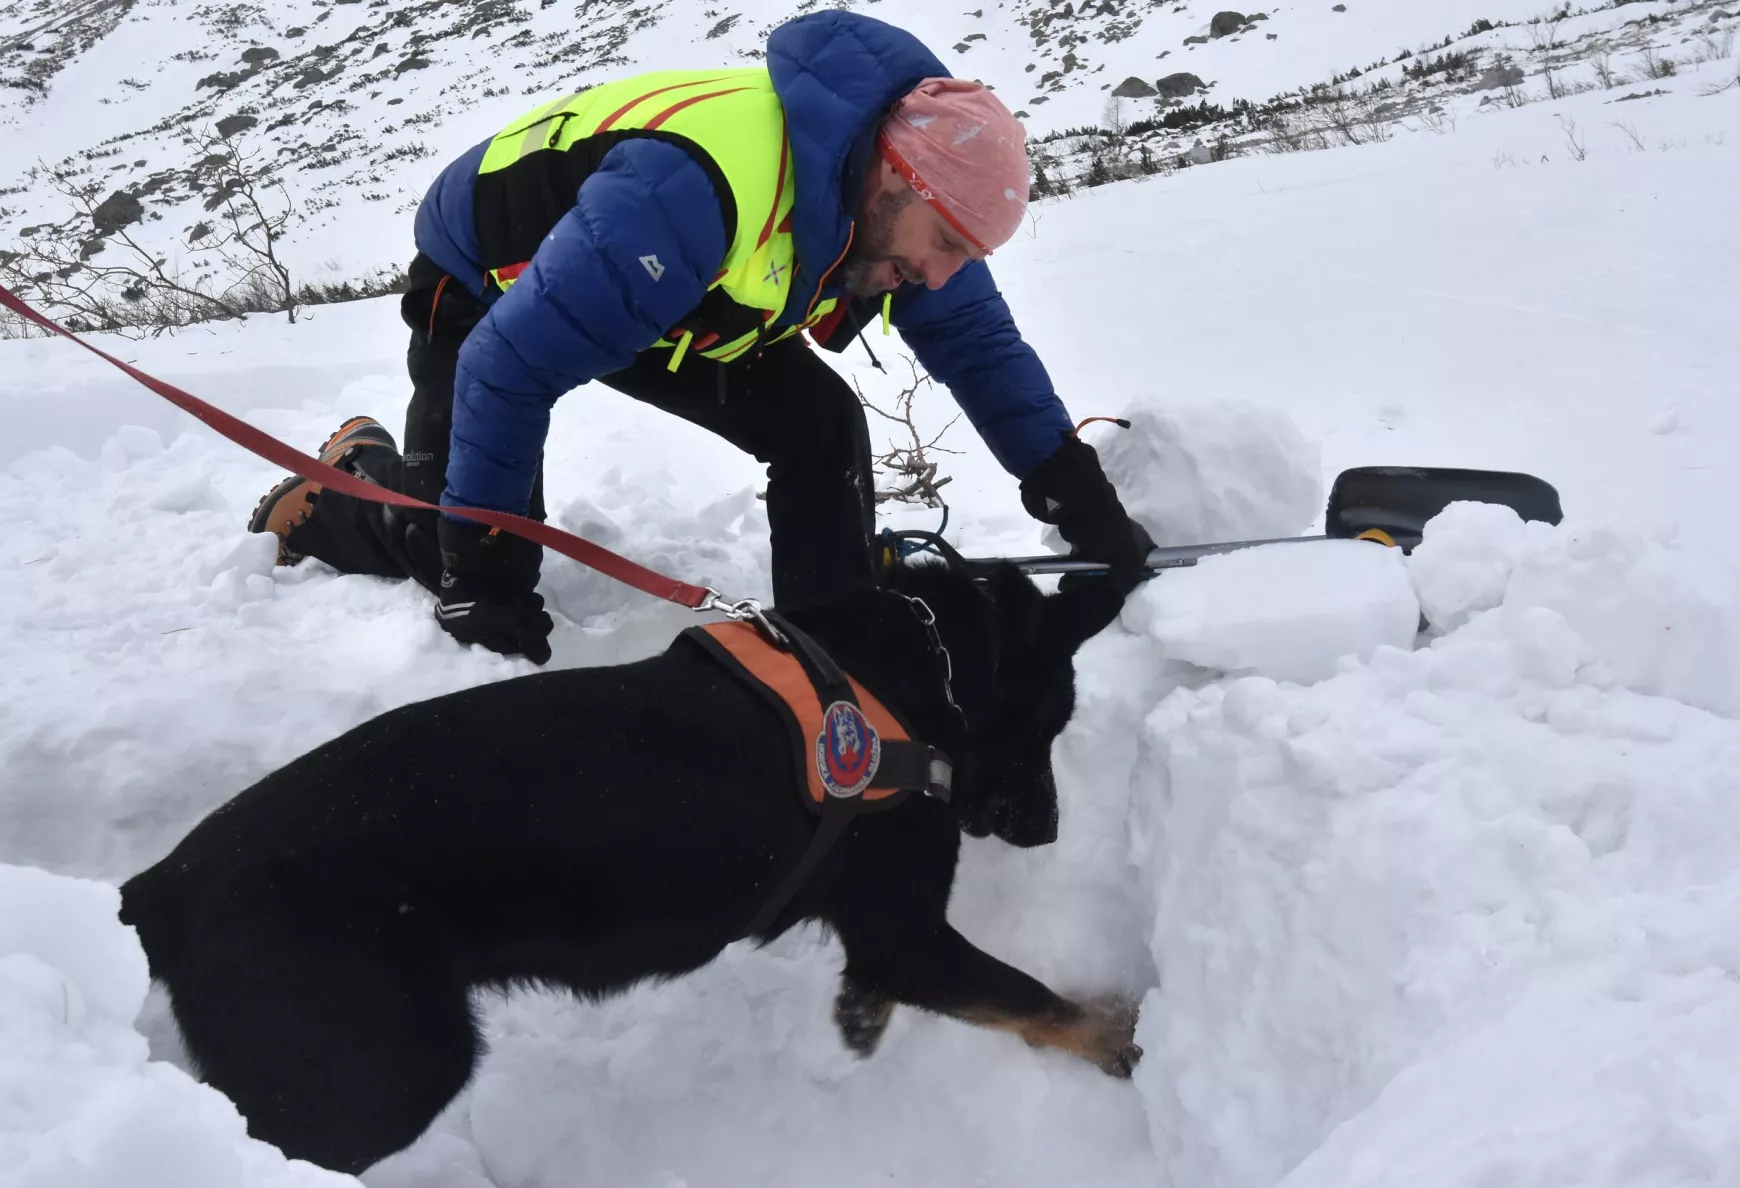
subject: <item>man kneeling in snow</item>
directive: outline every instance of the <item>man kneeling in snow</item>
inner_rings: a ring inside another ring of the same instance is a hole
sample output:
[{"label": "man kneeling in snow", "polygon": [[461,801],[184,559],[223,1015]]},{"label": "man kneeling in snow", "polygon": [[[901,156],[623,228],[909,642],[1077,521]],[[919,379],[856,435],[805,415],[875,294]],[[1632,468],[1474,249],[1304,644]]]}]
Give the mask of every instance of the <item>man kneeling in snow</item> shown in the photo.
[{"label": "man kneeling in snow", "polygon": [[[555,399],[592,379],[711,430],[766,463],[776,603],[829,599],[875,581],[873,480],[865,414],[854,392],[797,334],[839,351],[879,312],[897,326],[923,366],[946,384],[1001,463],[1022,481],[1022,503],[1090,558],[1135,567],[1151,543],[1125,513],[1092,448],[1079,440],[1042,364],[1021,337],[983,259],[1017,231],[1029,196],[1023,127],[984,86],[948,78],[942,63],[911,35],[868,17],[829,11],[793,20],[770,35],[766,68],[655,72],[548,102],[446,167],[420,207],[402,315],[413,331],[407,360],[413,385],[401,455],[387,430],[369,418],[350,419],[323,446],[322,460],[431,503],[544,516],[540,457]],[[472,522],[360,502],[292,476],[266,494],[249,527],[279,535],[281,564],[312,555],[343,571],[414,578],[437,594],[437,620],[458,640],[547,662],[552,623],[537,592],[541,547]]]}]

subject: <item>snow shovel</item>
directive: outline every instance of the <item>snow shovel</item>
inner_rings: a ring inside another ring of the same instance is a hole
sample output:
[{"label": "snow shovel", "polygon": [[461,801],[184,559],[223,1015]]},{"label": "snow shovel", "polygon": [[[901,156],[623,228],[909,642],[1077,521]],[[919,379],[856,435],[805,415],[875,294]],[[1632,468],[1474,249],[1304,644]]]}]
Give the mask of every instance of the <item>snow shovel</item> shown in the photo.
[{"label": "snow shovel", "polygon": [[[1262,545],[1341,539],[1367,539],[1409,551],[1421,541],[1425,523],[1453,502],[1469,501],[1499,504],[1512,508],[1523,519],[1558,524],[1563,516],[1557,489],[1537,477],[1521,473],[1433,467],[1361,467],[1342,472],[1334,483],[1327,506],[1324,535],[1163,547],[1151,550],[1146,565],[1151,574],[1195,565],[1200,558]],[[911,530],[885,533],[905,556],[917,551],[935,551],[952,567],[977,578],[988,576],[995,567],[1006,562],[1031,575],[1104,573],[1108,565],[1055,554],[1015,558],[966,558],[935,533]]]}]

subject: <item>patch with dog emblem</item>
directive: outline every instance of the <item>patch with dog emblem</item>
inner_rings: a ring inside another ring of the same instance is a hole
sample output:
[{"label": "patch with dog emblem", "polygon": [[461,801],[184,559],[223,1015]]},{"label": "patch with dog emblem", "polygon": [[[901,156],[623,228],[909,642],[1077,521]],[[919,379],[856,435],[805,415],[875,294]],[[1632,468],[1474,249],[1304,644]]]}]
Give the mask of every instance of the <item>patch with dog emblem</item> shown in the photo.
[{"label": "patch with dog emblem", "polygon": [[859,708],[845,701],[835,701],[824,710],[821,730],[815,741],[815,763],[822,785],[829,795],[840,798],[857,797],[868,787],[876,772],[881,756],[881,739]]}]

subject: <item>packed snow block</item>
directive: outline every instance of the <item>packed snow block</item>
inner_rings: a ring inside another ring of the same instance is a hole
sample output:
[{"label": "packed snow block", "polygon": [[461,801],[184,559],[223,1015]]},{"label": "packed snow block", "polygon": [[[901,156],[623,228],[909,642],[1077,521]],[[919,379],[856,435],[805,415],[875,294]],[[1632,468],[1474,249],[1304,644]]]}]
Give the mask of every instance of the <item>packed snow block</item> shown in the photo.
[{"label": "packed snow block", "polygon": [[[1691,979],[1685,1015],[1665,1018],[1621,994],[1579,1008],[1570,1001],[1575,981],[1550,982],[1530,993],[1469,1043],[1443,1045],[1392,1081],[1368,1110],[1340,1128],[1281,1183],[1280,1188],[1458,1188],[1491,1182],[1539,1188],[1573,1183],[1588,1188],[1634,1188],[1646,1184],[1732,1184],[1740,1177],[1740,1140],[1714,1120],[1733,1119],[1740,1097],[1729,1079],[1736,1071],[1731,1044],[1714,1051],[1702,1048],[1719,1032],[1740,1027],[1740,999],[1710,985],[1713,971]],[[1544,1133],[1517,1123],[1541,1115],[1544,1102],[1555,1103],[1552,1128]],[[1629,1092],[1613,1092],[1616,1070],[1622,1068]]]},{"label": "packed snow block", "polygon": [[1716,556],[1681,549],[1673,539],[1651,539],[1639,533],[1597,526],[1563,526],[1536,541],[1520,555],[1505,595],[1506,608],[1542,606],[1556,610],[1591,645],[1619,683],[1638,692],[1657,694],[1728,716],[1740,716],[1740,572]]},{"label": "packed snow block", "polygon": [[1501,605],[1528,530],[1523,520],[1508,506],[1467,502],[1453,503],[1425,526],[1423,539],[1409,557],[1409,571],[1418,592],[1423,613],[1432,626],[1447,633],[1463,625],[1475,614]]},{"label": "packed snow block", "polygon": [[1162,1169],[1155,1181],[1201,1188],[1348,1188],[1668,1184],[1740,1182],[1740,868],[1740,723],[1619,687],[1563,614],[1544,606],[1498,606],[1417,651],[1384,650],[1308,688],[1251,676],[1177,691],[1150,713],[1141,732],[1148,756],[1132,790],[1131,851],[1155,913],[1149,935],[1159,983],[1145,998],[1137,1038],[1147,1054],[1134,1073]]},{"label": "packed snow block", "polygon": [[1332,676],[1341,657],[1370,658],[1380,646],[1411,647],[1418,627],[1420,607],[1399,551],[1368,542],[1336,540],[1268,545],[1204,558],[1192,568],[1170,571],[1141,588],[1125,605],[1124,626],[1159,640],[1167,657],[1208,668],[1306,684]]},{"label": "packed snow block", "polygon": [[1229,399],[1209,404],[1135,408],[1122,415],[1132,423],[1129,431],[1090,426],[1083,435],[1095,448],[1126,509],[1149,530],[1159,545],[1178,545],[1291,536],[1304,532],[1324,510],[1320,449],[1303,435],[1284,410]]},{"label": "packed snow block", "polygon": [[66,988],[64,1015],[70,1020],[76,998],[79,1016],[89,1013],[130,1025],[143,1003],[150,979],[144,953],[117,919],[121,900],[117,889],[104,883],[61,878],[36,868],[0,865],[0,959],[26,954],[57,970]]},{"label": "packed snow block", "polygon": [[286,1159],[275,1148],[248,1138],[244,1121],[228,1100],[171,1065],[150,1061],[146,1041],[132,1026],[149,987],[146,959],[133,933],[118,921],[119,893],[111,885],[57,876],[34,868],[0,865],[0,1103],[0,1179],[11,1188],[187,1188],[196,1184],[233,1188],[356,1188],[357,1180]]},{"label": "packed snow block", "polygon": [[1683,549],[1672,535],[1594,524],[1524,525],[1509,509],[1477,504],[1453,504],[1426,526],[1424,539],[1409,560],[1409,569],[1428,620],[1439,630],[1454,630],[1481,612],[1501,606],[1514,612],[1540,606],[1554,611],[1584,640],[1619,684],[1641,693],[1658,694],[1726,716],[1740,716],[1740,572],[1718,557]]}]

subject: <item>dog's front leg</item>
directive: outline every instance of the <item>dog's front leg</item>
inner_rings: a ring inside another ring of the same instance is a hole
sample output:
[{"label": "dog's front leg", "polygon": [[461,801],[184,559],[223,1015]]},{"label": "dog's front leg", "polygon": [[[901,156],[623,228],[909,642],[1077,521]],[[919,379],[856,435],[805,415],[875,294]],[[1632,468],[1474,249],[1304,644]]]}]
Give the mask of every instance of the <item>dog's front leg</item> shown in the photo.
[{"label": "dog's front leg", "polygon": [[875,1051],[891,1017],[894,1001],[848,975],[836,999],[834,1018],[846,1046],[861,1057],[868,1057]]},{"label": "dog's front leg", "polygon": [[1083,1057],[1111,1075],[1128,1078],[1142,1053],[1133,1038],[1138,1013],[1135,1004],[1111,999],[1077,1003],[1059,996],[1037,980],[977,949],[954,929],[944,923],[923,938],[903,938],[903,943],[857,945],[845,936],[847,955],[844,985],[836,1006],[836,1020],[849,1047],[866,1056],[873,1050],[887,1022],[892,1003],[898,1002],[1017,1034],[1031,1045],[1056,1048]]}]

